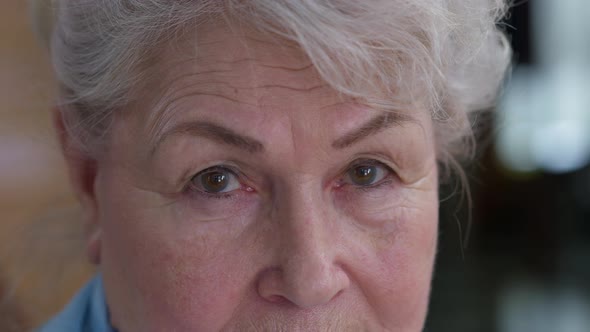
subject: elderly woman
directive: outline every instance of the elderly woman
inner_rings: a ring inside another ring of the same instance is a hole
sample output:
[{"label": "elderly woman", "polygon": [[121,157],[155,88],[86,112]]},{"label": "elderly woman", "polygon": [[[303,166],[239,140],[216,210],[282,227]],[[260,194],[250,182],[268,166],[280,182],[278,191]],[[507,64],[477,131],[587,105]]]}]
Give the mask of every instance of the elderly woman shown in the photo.
[{"label": "elderly woman", "polygon": [[39,330],[43,331],[420,331],[424,325],[437,242],[438,179],[468,148],[470,112],[491,106],[508,62],[510,50],[496,24],[506,10],[502,0],[247,0],[58,0],[52,2],[53,24],[47,34],[60,91],[54,118],[72,180],[88,226],[88,257],[101,271],[63,311]]}]

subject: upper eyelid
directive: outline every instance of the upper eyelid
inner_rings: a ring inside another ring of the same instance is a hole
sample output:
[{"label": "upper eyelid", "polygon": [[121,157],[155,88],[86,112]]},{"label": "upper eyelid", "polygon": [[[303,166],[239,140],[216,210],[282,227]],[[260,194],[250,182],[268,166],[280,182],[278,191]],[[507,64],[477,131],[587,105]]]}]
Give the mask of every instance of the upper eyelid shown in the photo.
[{"label": "upper eyelid", "polygon": [[368,158],[364,159],[357,159],[350,163],[350,166],[354,166],[371,165],[375,166],[376,165],[382,165],[386,167],[390,167],[383,162],[375,159],[371,159]]},{"label": "upper eyelid", "polygon": [[234,167],[233,167],[226,165],[213,165],[215,166],[208,167],[204,169],[193,174],[190,179],[191,180],[200,175],[205,174],[212,171],[218,170],[222,170],[227,171],[231,173],[239,179],[242,177],[242,173]]},{"label": "upper eyelid", "polygon": [[357,159],[349,163],[347,167],[345,168],[344,173],[348,172],[351,168],[359,166],[367,165],[376,166],[382,166],[388,171],[392,173],[397,174],[397,173],[394,168],[387,163],[383,161],[377,159],[367,158],[365,159],[363,158],[359,159]]}]

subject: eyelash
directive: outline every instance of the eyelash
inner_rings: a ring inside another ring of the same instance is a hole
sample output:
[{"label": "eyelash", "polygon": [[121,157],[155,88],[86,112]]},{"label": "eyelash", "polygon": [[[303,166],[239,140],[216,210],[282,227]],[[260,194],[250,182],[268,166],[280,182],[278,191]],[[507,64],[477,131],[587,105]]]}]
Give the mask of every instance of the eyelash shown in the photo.
[{"label": "eyelash", "polygon": [[[237,170],[233,167],[222,165],[216,165],[200,171],[191,177],[184,191],[191,195],[196,195],[205,199],[226,200],[235,199],[236,195],[235,191],[244,190],[243,180],[244,176]],[[378,160],[372,159],[360,159],[352,162],[344,170],[337,186],[337,187],[350,186],[354,187],[355,190],[359,190],[363,192],[368,192],[391,184],[393,180],[392,178],[396,173],[390,166]],[[241,188],[233,191],[220,193],[212,193],[196,188],[192,181],[200,175],[214,170],[221,170],[229,172],[239,181]],[[347,176],[347,172],[356,167],[360,167],[361,166],[371,166],[382,167],[387,174],[385,175],[383,179],[374,184],[364,186],[344,183],[343,179]]]}]

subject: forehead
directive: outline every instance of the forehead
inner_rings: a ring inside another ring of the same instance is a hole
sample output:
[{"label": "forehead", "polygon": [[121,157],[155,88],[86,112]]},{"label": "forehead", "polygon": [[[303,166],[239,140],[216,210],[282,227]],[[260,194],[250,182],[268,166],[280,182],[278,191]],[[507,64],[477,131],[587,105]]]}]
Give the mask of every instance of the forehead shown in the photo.
[{"label": "forehead", "polygon": [[[232,128],[244,127],[247,122],[246,131],[271,130],[285,131],[285,122],[296,122],[315,131],[325,132],[329,136],[337,136],[376,116],[382,111],[366,106],[361,102],[337,92],[323,80],[310,60],[297,45],[274,36],[247,29],[237,31],[226,25],[211,24],[202,26],[193,34],[189,34],[172,46],[163,48],[155,69],[153,84],[146,92],[147,98],[142,106],[140,121],[150,136],[155,138],[169,126],[179,122],[199,118],[225,123]],[[427,115],[414,109],[413,111],[399,110],[422,122],[429,120]],[[274,128],[269,123],[276,123],[277,118],[283,122]],[[149,115],[145,116],[145,109],[150,109]]]},{"label": "forehead", "polygon": [[[301,49],[291,42],[266,34],[247,29],[236,30],[227,25],[217,24],[202,25],[194,34],[187,36],[175,43],[176,47],[164,47],[159,66],[163,87],[180,88],[184,85],[198,83],[205,85],[218,85],[216,89],[240,90],[268,88],[290,88],[296,91],[305,91],[325,85],[309,59]],[[255,93],[250,93],[245,96],[254,97]]]}]

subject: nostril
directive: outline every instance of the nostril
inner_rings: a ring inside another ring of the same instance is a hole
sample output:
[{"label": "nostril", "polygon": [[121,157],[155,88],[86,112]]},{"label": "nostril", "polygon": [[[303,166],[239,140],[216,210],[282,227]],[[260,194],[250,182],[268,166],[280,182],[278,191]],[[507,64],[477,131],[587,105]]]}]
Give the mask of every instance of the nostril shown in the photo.
[{"label": "nostril", "polygon": [[269,303],[280,305],[290,304],[295,305],[301,308],[311,308],[316,306],[325,304],[341,296],[344,291],[349,287],[350,281],[347,275],[341,267],[335,266],[328,266],[334,264],[321,261],[315,257],[307,256],[306,259],[291,259],[284,263],[284,268],[273,268],[263,271],[258,278],[257,285],[259,295]]},{"label": "nostril", "polygon": [[332,300],[333,300],[341,296],[341,295],[344,291],[344,289],[342,289],[338,291],[332,298]]},{"label": "nostril", "polygon": [[257,287],[259,295],[267,301],[273,304],[278,304],[278,305],[290,303],[289,299],[285,296],[284,287],[282,280],[282,272],[278,269],[274,268],[262,272],[259,278]]},{"label": "nostril", "polygon": [[278,305],[290,303],[290,301],[286,298],[284,296],[278,295],[272,295],[267,297],[267,301],[268,301],[274,304],[280,304]]}]

